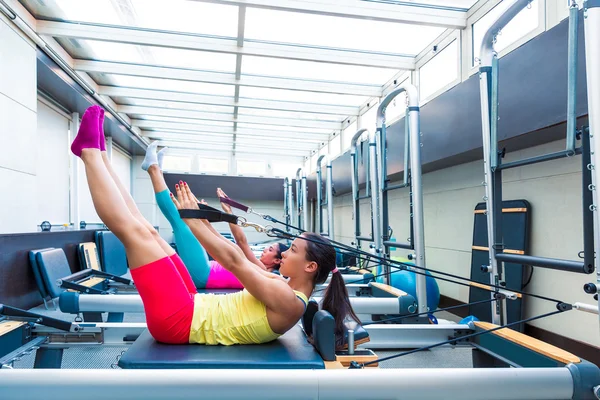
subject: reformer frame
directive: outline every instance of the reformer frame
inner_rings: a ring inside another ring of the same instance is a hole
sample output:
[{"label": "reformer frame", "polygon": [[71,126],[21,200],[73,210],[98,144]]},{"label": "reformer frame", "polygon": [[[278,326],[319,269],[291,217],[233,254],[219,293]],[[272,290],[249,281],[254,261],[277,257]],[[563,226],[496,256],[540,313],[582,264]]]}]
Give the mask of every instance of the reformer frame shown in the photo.
[{"label": "reformer frame", "polygon": [[[331,159],[328,156],[322,155],[317,159],[317,175],[316,198],[317,226],[316,230],[320,235],[330,237],[328,238],[335,239],[334,233],[333,208],[333,184]],[[323,198],[322,189],[323,180],[322,175],[322,160],[326,158],[326,198]],[[327,232],[324,231],[323,214],[323,207],[327,205]]]},{"label": "reformer frame", "polygon": [[[425,256],[422,182],[421,173],[420,109],[418,91],[413,84],[403,84],[385,97],[378,107],[376,131],[369,134],[369,147],[371,190],[371,206],[374,211],[373,222],[373,233],[375,254],[390,259],[389,249],[393,247],[406,249],[415,251],[411,256],[417,268],[421,269],[426,267]],[[387,159],[385,113],[387,107],[392,100],[401,93],[407,93],[408,104],[405,120],[406,130],[405,134],[404,183],[397,185],[388,185],[386,159]],[[410,239],[408,243],[391,242],[389,237],[388,192],[396,189],[410,187]],[[418,313],[427,312],[426,276],[420,274],[416,275],[416,293],[418,300]],[[378,268],[377,275],[384,275],[384,282],[390,284],[391,266],[384,262],[382,267]]]},{"label": "reformer frame", "polygon": [[[568,93],[566,150],[506,163],[502,162],[506,150],[498,151],[498,58],[493,49],[496,36],[517,14],[529,4],[530,0],[519,0],[496,20],[484,35],[480,53],[480,64],[479,68],[484,166],[484,180],[487,223],[489,265],[482,267],[482,271],[490,273],[490,285],[501,285],[503,278],[503,263],[508,262],[578,273],[591,274],[594,270],[594,246],[598,257],[598,243],[594,244],[594,225],[596,229],[596,241],[599,235],[598,227],[597,194],[593,183],[598,179],[592,158],[591,150],[600,151],[599,144],[589,140],[593,133],[593,124],[598,117],[598,71],[600,67],[598,48],[600,44],[598,29],[599,2],[595,1],[595,8],[583,11],[586,16],[586,42],[590,128],[578,131],[576,127],[576,108],[578,7],[576,1],[571,2],[569,17],[568,53]],[[582,155],[583,247],[583,262],[526,255],[504,253],[502,221],[502,170],[524,166],[573,156],[577,154]],[[500,302],[492,306],[492,322],[499,325],[505,318]],[[581,138],[581,146],[576,148],[577,136]]]},{"label": "reformer frame", "polygon": [[307,181],[306,172],[301,168],[299,168],[296,173],[296,207],[297,223],[297,227],[308,231],[308,211],[307,188]]}]

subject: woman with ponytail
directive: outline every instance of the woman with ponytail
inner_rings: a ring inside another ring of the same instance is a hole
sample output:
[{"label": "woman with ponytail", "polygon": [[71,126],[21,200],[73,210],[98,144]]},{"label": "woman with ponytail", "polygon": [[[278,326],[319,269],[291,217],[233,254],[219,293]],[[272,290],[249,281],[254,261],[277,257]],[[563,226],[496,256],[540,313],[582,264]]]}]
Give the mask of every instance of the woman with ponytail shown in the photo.
[{"label": "woman with ponytail", "polygon": [[[341,348],[344,344],[344,338],[345,334],[344,330],[345,320],[349,317],[360,324],[360,320],[355,313],[351,305],[345,283],[340,272],[336,268],[336,252],[334,248],[327,239],[319,235],[307,232],[302,234],[301,238],[293,242],[300,240],[305,242],[305,256],[307,261],[315,263],[317,267],[313,280],[313,286],[324,283],[331,272],[332,276],[323,298],[321,308],[329,312],[334,318],[335,323],[336,347]],[[284,253],[282,264],[287,259]]]},{"label": "woman with ponytail", "polygon": [[[227,295],[199,294],[184,262],[144,218],[110,166],[106,153],[102,128],[104,110],[97,106],[92,106],[83,115],[79,130],[70,150],[83,161],[93,203],[99,217],[124,245],[128,259],[128,266],[143,303],[149,332],[159,342],[175,344],[198,344],[215,345],[256,344],[270,342],[294,327],[305,312],[306,306],[316,284],[324,282],[330,272],[334,272],[325,296],[323,307],[332,313],[335,319],[337,333],[343,332],[343,322],[348,315],[356,319],[349,302],[346,289],[335,265],[335,251],[327,240],[317,235],[306,233],[294,240],[290,248],[281,254],[280,273],[289,279],[270,273],[247,259],[241,249],[223,237],[206,220],[183,218],[184,222],[204,248],[226,269],[236,277],[245,288],[241,291]],[[187,183],[183,182],[176,189],[177,197],[170,197],[177,209],[199,209],[198,203]]]}]

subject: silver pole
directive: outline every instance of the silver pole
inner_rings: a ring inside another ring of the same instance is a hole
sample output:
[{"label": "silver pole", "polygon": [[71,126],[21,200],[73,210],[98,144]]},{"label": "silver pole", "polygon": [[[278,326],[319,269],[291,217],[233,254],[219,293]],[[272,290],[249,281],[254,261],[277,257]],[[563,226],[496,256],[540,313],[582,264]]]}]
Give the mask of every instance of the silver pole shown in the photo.
[{"label": "silver pole", "polygon": [[302,219],[301,215],[302,211],[302,207],[301,184],[301,172],[304,170],[301,168],[299,168],[296,173],[296,205],[298,221],[297,224],[298,228],[302,229],[303,228],[302,223]]},{"label": "silver pole", "polygon": [[323,227],[323,220],[322,205],[323,201],[322,190],[322,179],[323,181],[322,172],[322,166],[321,161],[327,156],[321,155],[317,160],[317,176],[316,199],[317,206],[316,209],[316,221],[317,227],[316,229],[317,233],[321,234],[325,233]]},{"label": "silver pole", "polygon": [[[284,180],[283,185],[284,195],[283,193],[284,213],[286,224],[290,224],[290,214],[291,206],[288,202],[288,179],[287,176]],[[290,233],[290,228],[286,226],[286,231]]]},{"label": "silver pole", "polygon": [[334,213],[333,208],[334,204],[333,203],[333,184],[332,167],[331,160],[328,156],[327,163],[327,181],[326,185],[327,195],[327,205],[328,213],[327,217],[328,225],[328,235],[331,240],[335,240],[334,224],[333,213]]},{"label": "silver pole", "polygon": [[303,229],[305,230],[309,230],[308,217],[308,208],[307,203],[308,205],[307,194],[307,181],[306,172],[302,170],[302,190],[301,188],[302,194],[302,204],[303,204],[302,208],[303,218]]},{"label": "silver pole", "polygon": [[597,188],[600,183],[599,167],[596,166],[596,155],[600,154],[600,141],[595,136],[600,130],[600,5],[596,2],[584,11],[584,15],[586,60],[587,82],[589,125],[590,133],[591,165],[588,167],[592,169],[592,185],[593,199],[594,235],[595,261],[597,276],[596,286],[600,288],[600,270],[598,267],[600,264],[600,217],[598,207],[600,204],[600,199]]},{"label": "silver pole", "polygon": [[[357,151],[357,143],[362,134],[368,130],[366,129],[359,129],[354,135],[351,140],[351,153],[352,193],[353,218],[355,221],[355,237],[359,236],[360,226],[356,225],[356,221],[361,219],[358,216],[360,212],[359,206],[357,205],[360,191],[359,190],[358,164]],[[357,238],[357,247],[360,242]]]},{"label": "silver pole", "polygon": [[[32,369],[8,369],[0,371],[0,392],[3,400],[20,400],[24,398],[43,398],[49,400],[79,400],[84,393],[86,400],[130,400],[143,394],[146,400],[183,399],[196,398],[200,392],[203,398],[236,400],[241,398],[280,399],[311,399],[330,400],[343,398],[347,400],[362,399],[407,399],[436,400],[441,398],[469,400],[514,400],[518,399],[555,400],[572,398],[574,391],[574,382],[568,368],[411,369],[389,369],[368,368],[355,370],[335,369],[309,370],[230,370],[226,369],[206,370],[118,370]],[[268,380],[263,379],[266,373],[270,376]]]},{"label": "silver pole", "polygon": [[[372,187],[371,188],[371,205],[373,217],[373,244],[375,252],[378,257],[384,254],[383,249],[383,234],[381,226],[381,212],[380,199],[381,193],[378,166],[377,131],[371,131],[369,134],[369,140],[370,174]],[[381,263],[377,263],[376,275],[380,275],[383,273]],[[382,281],[378,277],[377,281]]]},{"label": "silver pole", "polygon": [[[421,164],[420,116],[418,104],[418,92],[415,86],[410,85],[407,90],[409,100],[408,115],[410,127],[408,132],[411,136],[409,141],[410,151],[411,185],[413,209],[414,242],[415,262],[416,266],[422,268],[426,268],[425,251],[424,223],[423,194]],[[427,302],[426,276],[417,273],[416,280],[416,291],[418,303],[418,313],[428,312]]]},{"label": "silver pole", "polygon": [[294,212],[293,199],[292,178],[289,178],[288,183],[288,188],[287,192],[288,196],[289,218],[290,224],[294,224],[294,215],[293,210]]},{"label": "silver pole", "polygon": [[[491,141],[492,123],[496,123],[490,119],[490,89],[491,70],[494,58],[497,56],[493,49],[494,40],[499,31],[517,15],[521,10],[527,6],[530,0],[516,0],[518,1],[505,11],[485,33],[482,44],[480,54],[480,83],[481,105],[483,147],[484,165],[484,179],[488,237],[489,249],[489,264],[491,268],[490,284],[496,285],[496,278],[498,275],[498,264],[496,260],[496,250],[494,245],[496,241],[493,216],[495,211],[494,196],[492,181],[492,156],[497,156],[491,154],[492,145]],[[492,322],[496,324],[501,324],[501,316],[496,306],[492,304]],[[491,99],[494,103],[498,99]],[[492,292],[490,296],[495,296]]]},{"label": "silver pole", "polygon": [[[382,133],[385,128],[385,111],[390,102],[401,93],[406,92],[408,100],[408,113],[405,118],[408,118],[408,134],[410,135],[409,144],[410,151],[409,156],[411,168],[411,182],[410,189],[413,194],[413,202],[414,246],[416,258],[416,265],[423,268],[426,268],[425,253],[423,198],[421,172],[421,154],[419,102],[418,91],[414,85],[408,83],[399,87],[387,95],[380,104],[377,113],[377,130]],[[416,280],[416,290],[419,308],[419,312],[427,312],[426,277],[417,273]],[[383,186],[379,186],[380,196],[383,197]],[[388,227],[382,226],[381,236]],[[387,277],[390,271],[388,265],[385,272]]]}]

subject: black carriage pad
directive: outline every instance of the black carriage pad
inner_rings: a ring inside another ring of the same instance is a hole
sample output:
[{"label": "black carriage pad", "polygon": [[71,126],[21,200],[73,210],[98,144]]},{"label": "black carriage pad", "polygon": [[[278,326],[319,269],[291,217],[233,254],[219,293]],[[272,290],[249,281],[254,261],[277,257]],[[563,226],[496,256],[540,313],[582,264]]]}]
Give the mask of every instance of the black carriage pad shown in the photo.
[{"label": "black carriage pad", "polygon": [[296,325],[288,332],[273,342],[259,345],[252,345],[212,346],[195,344],[169,345],[156,342],[148,330],[144,331],[125,354],[121,358],[118,364],[122,369],[325,369],[324,363],[320,355],[307,340],[300,326]]}]

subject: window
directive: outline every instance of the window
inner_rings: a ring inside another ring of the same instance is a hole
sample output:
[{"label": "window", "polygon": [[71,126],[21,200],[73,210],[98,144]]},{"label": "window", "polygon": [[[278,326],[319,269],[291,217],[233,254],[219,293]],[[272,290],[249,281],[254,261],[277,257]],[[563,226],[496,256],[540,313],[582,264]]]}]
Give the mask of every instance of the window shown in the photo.
[{"label": "window", "polygon": [[271,162],[271,167],[274,176],[279,177],[295,177],[297,170],[302,166],[302,162],[296,162],[294,163],[278,161]]},{"label": "window", "polygon": [[458,41],[454,40],[452,43],[442,50],[429,61],[420,68],[419,81],[420,101],[422,102],[427,100],[438,91],[455,81],[459,76],[458,67],[459,69],[459,56]]},{"label": "window", "polygon": [[338,156],[341,152],[341,136],[340,134],[336,134],[330,142],[329,146],[330,152],[329,150],[329,155],[332,159]]},{"label": "window", "polygon": [[284,77],[288,77],[294,79],[302,79],[318,81],[326,81],[349,82],[356,84],[360,84],[383,85],[395,75],[398,71],[392,69],[347,65],[332,64],[308,61],[290,60],[264,57],[250,56],[243,56],[242,74]]},{"label": "window", "polygon": [[266,165],[264,161],[242,160],[237,160],[237,175],[255,175],[264,176],[266,173]]},{"label": "window", "polygon": [[343,131],[344,140],[343,145],[343,149],[345,150],[350,148],[351,146],[351,142],[352,138],[357,131],[358,131],[357,122],[358,121],[354,121],[354,122],[347,126]]},{"label": "window", "polygon": [[[427,45],[443,32],[444,28],[357,19],[273,10],[252,7],[248,7],[246,12],[245,31],[245,40],[261,40],[321,47],[330,47],[375,52],[381,52],[416,55]],[[341,0],[338,7],[348,7]]]},{"label": "window", "polygon": [[163,170],[168,171],[190,172],[192,164],[192,157],[190,156],[165,155],[163,159]]},{"label": "window", "polygon": [[[372,107],[363,114],[360,119],[360,129],[364,128],[370,131],[374,131],[376,128],[377,112],[379,104],[377,101]],[[389,110],[389,105],[388,108]]]},{"label": "window", "polygon": [[317,171],[316,170],[317,162],[319,155],[318,151],[317,153],[316,151],[315,154],[311,156],[310,163],[310,168],[309,172]]},{"label": "window", "polygon": [[220,159],[210,158],[198,157],[198,171],[202,173],[227,174],[229,171],[229,159]]},{"label": "window", "polygon": [[[497,38],[494,48],[498,53],[539,26],[539,0],[532,0],[529,6],[524,9],[503,28]],[[477,59],[479,55],[484,35],[489,28],[498,18],[502,13],[515,3],[515,0],[506,1],[505,0],[492,9],[472,26],[473,40],[473,55],[472,66],[477,65]]]}]

